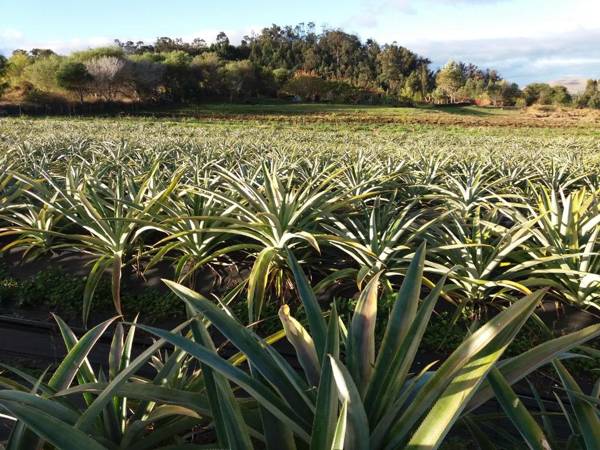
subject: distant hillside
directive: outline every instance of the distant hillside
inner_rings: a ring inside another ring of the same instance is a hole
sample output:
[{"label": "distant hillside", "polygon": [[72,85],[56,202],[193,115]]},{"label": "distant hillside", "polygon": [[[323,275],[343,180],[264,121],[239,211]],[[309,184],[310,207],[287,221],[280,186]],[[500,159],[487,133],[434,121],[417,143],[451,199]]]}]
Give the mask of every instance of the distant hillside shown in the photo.
[{"label": "distant hillside", "polygon": [[586,78],[576,77],[566,77],[561,79],[556,80],[549,83],[552,86],[561,85],[566,87],[570,94],[577,94],[582,93],[585,89],[586,84],[587,80]]}]

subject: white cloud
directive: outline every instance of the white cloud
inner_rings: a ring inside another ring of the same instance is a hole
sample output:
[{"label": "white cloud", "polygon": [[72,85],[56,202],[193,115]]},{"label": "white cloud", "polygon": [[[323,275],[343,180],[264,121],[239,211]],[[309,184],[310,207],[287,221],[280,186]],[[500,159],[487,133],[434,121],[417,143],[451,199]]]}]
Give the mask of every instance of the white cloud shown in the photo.
[{"label": "white cloud", "polygon": [[600,15],[600,1],[580,0],[513,0],[363,0],[360,12],[355,13],[341,24],[344,28],[357,31],[364,37],[373,37],[381,42],[429,40],[437,41],[526,37],[536,38],[547,35],[593,29],[597,29]]},{"label": "white cloud", "polygon": [[54,40],[42,41],[29,39],[23,32],[12,29],[0,29],[0,41],[1,39],[0,53],[7,55],[16,49],[48,48],[58,53],[65,54],[74,51],[113,43],[111,38],[99,36],[82,39]]},{"label": "white cloud", "polygon": [[[0,54],[9,55],[13,50],[17,49],[48,48],[60,54],[68,54],[74,51],[105,45],[111,45],[114,41],[114,37],[98,36],[92,37],[61,40],[57,39],[43,41],[30,39],[23,33],[17,30],[11,29],[0,29]],[[255,26],[242,29],[204,29],[197,32],[181,36],[184,41],[191,41],[195,38],[202,38],[209,44],[215,41],[217,34],[222,31],[226,33],[232,44],[239,44],[245,36],[261,30],[263,26]],[[148,43],[153,43],[157,36],[138,39],[134,39],[130,36],[122,36],[123,41],[129,40],[136,41],[141,40]],[[171,35],[173,38],[179,36]]]},{"label": "white cloud", "polygon": [[600,15],[600,2],[587,0],[491,0],[364,0],[361,14],[351,17],[344,26],[350,29],[356,29],[363,38],[371,37],[381,42],[397,42],[432,60],[435,65],[442,65],[450,59],[455,59],[497,69],[507,78],[523,84],[533,81],[545,81],[567,76],[600,78],[600,27],[597,19]]},{"label": "white cloud", "polygon": [[413,15],[417,13],[417,7],[452,6],[456,7],[467,6],[471,7],[478,6],[486,6],[493,5],[510,1],[511,0],[363,0],[360,13],[352,16],[349,20],[346,21],[346,25],[357,25],[365,27],[375,27],[380,24],[380,19],[387,16],[398,14]]},{"label": "white cloud", "polygon": [[409,48],[432,59],[435,64],[440,65],[451,59],[472,62],[481,66],[497,68],[506,78],[522,83],[533,81],[546,81],[564,76],[600,77],[600,48],[597,44],[600,40],[600,29],[580,30],[546,35],[534,38],[528,37],[514,37],[499,39],[490,39],[413,41],[405,43]]},{"label": "white cloud", "polygon": [[409,10],[415,7],[419,4],[440,5],[438,4],[447,5],[453,5],[457,6],[464,5],[468,5],[472,6],[477,5],[483,6],[506,2],[511,0],[390,0],[368,1],[365,0],[365,7],[375,7],[375,9]]},{"label": "white cloud", "polygon": [[9,40],[7,41],[22,39],[23,35],[20,31],[12,29],[0,29],[0,39],[5,40]]}]

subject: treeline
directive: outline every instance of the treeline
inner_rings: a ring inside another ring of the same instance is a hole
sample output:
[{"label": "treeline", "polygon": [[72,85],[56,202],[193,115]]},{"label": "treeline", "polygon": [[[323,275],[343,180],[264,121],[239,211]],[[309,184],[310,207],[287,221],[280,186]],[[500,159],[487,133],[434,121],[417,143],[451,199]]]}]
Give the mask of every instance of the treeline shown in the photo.
[{"label": "treeline", "polygon": [[588,80],[584,92],[576,96],[571,96],[564,86],[553,86],[543,83],[534,83],[527,85],[523,91],[524,102],[528,105],[534,104],[549,105],[570,105],[582,108],[589,108],[600,109],[600,93],[598,80]]},{"label": "treeline", "polygon": [[597,82],[591,80],[584,95],[573,100],[565,87],[534,84],[521,91],[517,85],[504,79],[494,70],[480,68],[474,65],[451,61],[439,70],[432,70],[430,60],[394,43],[381,45],[370,39],[363,42],[355,35],[338,30],[316,31],[314,24],[281,27],[276,25],[264,29],[258,34],[244,38],[239,45],[232,45],[225,33],[220,33],[211,45],[198,38],[191,42],[165,37],[158,38],[153,44],[116,40],[114,46],[91,49],[61,56],[48,49],[15,50],[9,58],[0,56],[0,94],[6,98],[36,102],[74,101],[85,102],[193,102],[207,100],[243,101],[279,97],[297,101],[377,104],[449,103],[470,102],[503,106],[522,106],[536,103],[598,107],[600,103]]}]

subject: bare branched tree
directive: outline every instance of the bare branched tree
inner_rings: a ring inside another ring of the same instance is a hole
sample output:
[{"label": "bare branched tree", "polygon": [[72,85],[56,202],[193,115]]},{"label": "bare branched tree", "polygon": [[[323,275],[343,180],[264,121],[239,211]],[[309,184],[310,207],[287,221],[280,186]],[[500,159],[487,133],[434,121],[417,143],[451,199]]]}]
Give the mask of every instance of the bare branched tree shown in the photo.
[{"label": "bare branched tree", "polygon": [[105,56],[92,59],[85,63],[86,69],[93,79],[93,89],[97,91],[96,94],[108,101],[114,101],[118,93],[124,93],[127,84],[131,82],[132,77],[130,66],[127,61],[121,58],[110,56]]}]

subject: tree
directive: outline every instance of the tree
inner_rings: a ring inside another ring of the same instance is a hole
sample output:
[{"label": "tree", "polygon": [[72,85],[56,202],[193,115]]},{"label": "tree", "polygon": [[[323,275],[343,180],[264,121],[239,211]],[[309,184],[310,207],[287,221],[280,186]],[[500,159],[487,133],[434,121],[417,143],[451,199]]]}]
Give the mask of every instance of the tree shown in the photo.
[{"label": "tree", "polygon": [[465,98],[476,100],[476,99],[480,99],[486,95],[492,100],[490,95],[499,94],[500,88],[496,94],[493,90],[497,87],[488,85],[486,88],[486,83],[484,78],[479,78],[471,77],[466,80],[464,85],[460,91],[460,95]]},{"label": "tree", "polygon": [[319,38],[317,45],[315,47],[317,58],[317,73],[322,76],[329,79],[347,79],[355,82],[357,78],[358,63],[360,59],[362,51],[362,45],[358,36],[346,33],[340,30],[326,30]]},{"label": "tree", "polygon": [[248,60],[228,62],[223,69],[224,79],[230,94],[230,101],[235,98],[250,97],[256,93],[258,85],[258,79],[255,66]]},{"label": "tree", "polygon": [[502,103],[503,97],[503,86],[499,83],[491,83],[487,88],[486,92],[489,98],[492,103],[492,105],[497,106]]},{"label": "tree", "polygon": [[459,64],[454,61],[450,61],[440,70],[436,77],[436,84],[441,93],[449,99],[451,103],[456,103],[456,96],[459,90],[464,85],[463,72]]},{"label": "tree", "polygon": [[589,95],[589,96],[593,95],[598,92],[598,84],[599,84],[597,80],[589,79],[591,80],[587,80],[586,87],[584,93],[584,95]]},{"label": "tree", "polygon": [[523,93],[526,105],[529,106],[534,104],[547,105],[560,105],[562,106],[570,104],[572,100],[571,96],[565,86],[555,86],[553,87],[546,83],[532,83],[525,87]]},{"label": "tree", "polygon": [[398,94],[404,77],[402,70],[398,46],[392,46],[384,47],[377,57],[378,69],[378,81],[385,91],[389,94]]},{"label": "tree", "polygon": [[105,57],[111,57],[121,59],[125,57],[123,49],[117,46],[109,46],[107,47],[99,47],[81,51],[75,52],[71,54],[71,58],[74,60],[85,63],[88,61]]},{"label": "tree", "polygon": [[402,88],[400,92],[400,96],[405,99],[412,100],[417,100],[421,99],[419,84],[419,78],[417,72],[411,72],[404,80]]},{"label": "tree", "polygon": [[199,76],[195,73],[191,64],[193,58],[189,54],[182,50],[176,50],[165,54],[164,64],[166,69],[165,74],[165,85],[167,93],[173,101],[187,101],[198,95],[198,86]]},{"label": "tree", "polygon": [[169,53],[175,51],[182,51],[192,56],[198,55],[208,50],[206,43],[202,38],[195,38],[189,43],[184,41],[180,38],[173,39],[169,37],[160,37],[155,41],[154,45],[146,45],[141,41],[135,44],[132,49],[130,44],[134,44],[130,42],[118,43],[127,51],[132,51],[136,53],[142,53],[150,51],[154,51],[158,53]]},{"label": "tree", "polygon": [[250,51],[248,58],[256,65],[260,66],[273,70],[280,68],[291,70],[299,68],[302,63],[302,55],[308,43],[303,39],[304,31],[300,26],[293,28],[289,26],[283,27],[274,24],[270,27],[263,29],[259,35],[247,38]]},{"label": "tree", "polygon": [[8,81],[11,86],[16,86],[24,81],[24,74],[25,68],[33,63],[32,59],[28,56],[27,52],[20,50],[15,50],[10,57],[7,62],[6,67],[6,77]]},{"label": "tree", "polygon": [[130,62],[130,71],[132,87],[138,100],[143,100],[149,97],[153,97],[162,83],[163,82],[166,69],[165,65],[160,63],[146,60],[135,61]]},{"label": "tree", "polygon": [[102,57],[91,59],[85,63],[86,69],[93,79],[93,87],[97,94],[104,98],[107,101],[114,101],[118,93],[123,93],[123,88],[126,83],[131,80],[131,76],[128,65],[126,60],[112,56],[102,56]]},{"label": "tree", "polygon": [[7,66],[7,58],[0,54],[0,96],[1,98],[4,92],[8,87],[8,83],[5,81],[4,77],[6,72]]},{"label": "tree", "polygon": [[210,51],[216,52],[219,57],[226,60],[230,60],[235,59],[235,49],[230,43],[228,36],[223,32],[219,32],[216,38],[216,42],[210,47]]},{"label": "tree", "polygon": [[193,58],[191,65],[194,71],[198,73],[199,79],[199,85],[202,91],[202,95],[208,97],[212,97],[220,95],[224,89],[224,84],[221,70],[225,62],[220,58],[216,52],[207,52]]},{"label": "tree", "polygon": [[589,108],[600,109],[600,92],[596,92],[596,93],[592,95],[588,101],[587,105]]},{"label": "tree", "polygon": [[572,98],[570,94],[565,86],[558,85],[553,87],[552,98],[552,103],[556,105],[564,106],[568,105],[572,102]]},{"label": "tree", "polygon": [[513,106],[517,104],[517,100],[522,97],[522,93],[519,87],[516,83],[510,83],[503,79],[502,84],[502,99],[504,105]]},{"label": "tree", "polygon": [[593,107],[589,105],[591,99],[595,97],[598,93],[598,81],[591,79],[587,81],[585,90],[580,96],[577,102],[579,107]]},{"label": "tree", "polygon": [[138,54],[130,55],[126,58],[131,61],[136,62],[146,61],[148,62],[163,63],[165,59],[165,54],[146,51],[142,53]]},{"label": "tree", "polygon": [[56,56],[56,54],[53,50],[49,49],[47,49],[33,48],[29,53],[34,59],[43,58],[47,58],[52,56]]},{"label": "tree", "polygon": [[[378,81],[380,85],[388,94],[400,95],[404,87],[405,92],[413,92],[419,90],[418,81],[417,71],[419,67],[423,65],[427,66],[428,60],[419,59],[416,54],[405,48],[394,44],[383,46],[377,57],[377,63]],[[409,81],[407,86],[407,80],[412,74],[416,75]]]},{"label": "tree", "polygon": [[49,56],[38,56],[31,65],[26,66],[23,71],[23,78],[34,86],[38,90],[46,92],[55,92],[59,89],[56,76],[63,59],[64,58],[51,53]]},{"label": "tree", "polygon": [[435,80],[432,72],[428,69],[429,60],[422,60],[419,65],[418,70],[419,86],[421,94],[421,101],[429,101],[429,97],[431,92],[435,86]]},{"label": "tree", "polygon": [[281,87],[282,86],[288,81],[290,77],[290,73],[287,69],[283,68],[278,68],[272,71],[274,81],[275,81],[277,87]]},{"label": "tree", "polygon": [[281,89],[282,93],[296,97],[304,101],[318,101],[325,96],[327,89],[327,85],[326,81],[319,77],[304,74],[300,74],[289,80]]},{"label": "tree", "polygon": [[116,46],[121,48],[126,55],[139,55],[148,52],[154,52],[154,48],[151,44],[146,44],[142,41],[135,42],[131,41],[122,42],[118,39],[114,39],[114,43]]},{"label": "tree", "polygon": [[530,106],[534,104],[549,105],[553,103],[553,90],[551,86],[545,83],[532,83],[525,87],[524,92],[523,90],[525,101],[527,106]]},{"label": "tree", "polygon": [[518,87],[518,85],[514,83],[510,83],[505,80],[490,82],[487,88],[486,92],[490,100],[494,106],[510,106],[515,105],[517,98],[521,97],[521,92]]},{"label": "tree", "polygon": [[70,60],[63,61],[56,73],[56,80],[58,85],[65,90],[76,93],[78,95],[81,105],[84,101],[84,96],[93,78],[88,71],[86,67],[83,63]]}]

